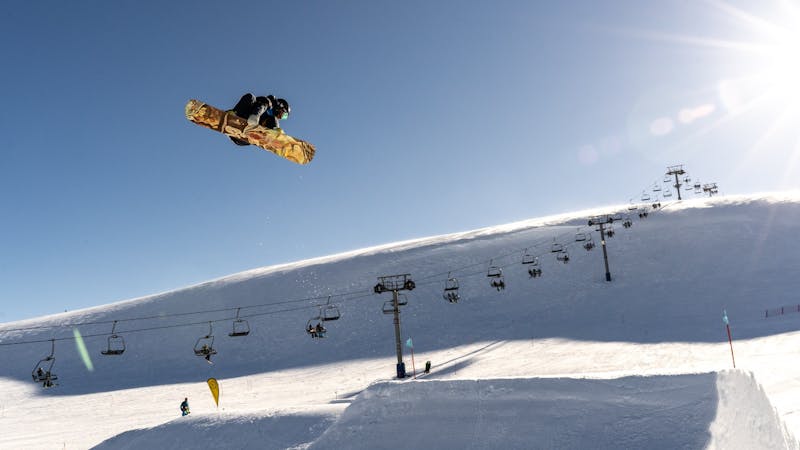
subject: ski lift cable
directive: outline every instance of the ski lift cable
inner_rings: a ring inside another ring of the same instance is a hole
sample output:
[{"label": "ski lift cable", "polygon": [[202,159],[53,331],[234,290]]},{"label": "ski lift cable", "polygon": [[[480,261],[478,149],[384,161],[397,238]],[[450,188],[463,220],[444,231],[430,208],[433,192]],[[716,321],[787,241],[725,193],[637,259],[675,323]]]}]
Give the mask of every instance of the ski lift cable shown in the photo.
[{"label": "ski lift cable", "polygon": [[[326,298],[352,296],[348,298],[342,298],[340,302],[362,299],[374,295],[371,291],[362,290],[333,294],[326,296],[320,296],[255,305],[239,306],[209,310],[195,311],[121,319],[101,321],[73,322],[65,324],[52,325],[0,330],[0,332],[25,331],[40,329],[46,329],[108,324],[110,323],[140,321],[230,311],[237,311],[237,313],[242,309],[274,306],[275,305],[297,303]],[[125,333],[132,333],[190,326],[212,322],[220,322],[244,318],[258,317],[319,307],[325,305],[315,304],[314,305],[270,311],[266,312],[222,318],[208,321],[184,323],[128,329]],[[76,338],[69,336],[68,337],[11,342],[0,342],[0,346],[47,342],[51,340],[70,340]],[[421,279],[420,283],[424,285],[437,283],[441,280],[424,281],[430,278],[439,277],[444,274],[434,274]],[[448,273],[458,272],[473,267],[484,266],[485,262],[481,261],[455,270],[448,271]],[[463,279],[484,274],[483,270],[460,275]],[[499,256],[498,259],[506,258],[524,251],[519,249]],[[540,243],[536,243],[526,248],[535,248],[549,242],[549,238],[542,238]],[[107,336],[107,333],[87,334],[82,337],[89,338]],[[495,266],[502,269],[515,265],[515,263],[504,264]],[[537,257],[542,256],[548,253],[544,251],[531,255]],[[563,248],[571,246],[574,242],[562,244]],[[558,235],[558,237],[570,235],[571,231]]]},{"label": "ski lift cable", "polygon": [[71,328],[81,326],[113,324],[115,322],[127,322],[153,320],[193,315],[208,314],[229,311],[235,311],[239,309],[248,309],[268,307],[278,305],[305,302],[312,300],[326,299],[330,297],[339,297],[363,293],[364,292],[371,292],[371,290],[364,290],[360,291],[355,291],[298,299],[244,306],[238,306],[223,308],[206,310],[172,313],[159,315],[135,317],[111,320],[71,322],[58,324],[4,329],[0,329],[0,333],[60,328]]},{"label": "ski lift cable", "polygon": [[[418,279],[418,283],[433,278],[439,279],[443,276],[449,273],[455,273],[462,277],[468,277],[472,275],[463,275],[461,271],[476,267],[485,267],[487,262],[486,259],[478,262],[465,266],[459,268],[451,269],[446,272],[438,273],[426,276]],[[533,244],[523,249],[517,249],[489,259],[489,262],[496,260],[500,260],[523,253],[528,249],[535,248],[551,243],[551,237],[543,237]],[[566,231],[555,236],[556,242],[565,236],[570,236],[574,235],[574,231]],[[540,253],[528,253],[532,256],[537,257],[550,253],[549,251],[543,251]],[[504,265],[496,265],[497,267],[504,268],[515,265],[517,263],[511,263]],[[579,231],[588,227],[584,225],[578,228]],[[564,246],[569,245],[564,243]],[[483,272],[476,272],[476,274]]]},{"label": "ski lift cable", "polygon": [[[229,311],[267,307],[284,304],[289,304],[334,297],[342,297],[353,296],[349,298],[342,298],[341,302],[356,300],[373,296],[371,291],[362,290],[298,299],[253,305],[239,306],[209,310],[174,313],[155,316],[136,317],[122,319],[99,321],[75,322],[63,324],[7,329],[0,330],[0,333],[35,330],[106,324],[117,322],[127,322],[169,318]],[[461,272],[472,267],[485,266],[485,262],[482,261],[438,274],[433,274],[420,279],[419,285],[438,284],[442,275]],[[208,321],[174,324],[125,330],[126,333],[131,333],[195,325],[208,322]],[[271,311],[239,316],[243,318],[264,316],[313,308],[318,308],[322,305],[316,304],[315,305]],[[504,259],[522,252],[526,252],[528,248],[536,248],[549,242],[549,238],[542,238],[540,241],[523,249],[519,249],[497,256],[491,259]],[[0,346],[46,342],[53,339],[11,342],[0,342]],[[485,272],[482,270],[467,274],[461,273],[460,277],[464,278],[481,275]],[[556,243],[563,236],[572,235],[573,231],[566,231],[555,238]],[[83,336],[88,338],[107,336],[107,332]],[[571,238],[566,244],[561,244],[562,248],[566,248],[576,244]],[[543,251],[539,253],[530,255],[537,257],[550,253]],[[211,320],[217,322],[232,320],[230,318]],[[74,339],[74,337],[52,338],[58,340]],[[506,268],[515,264],[509,263],[497,267]],[[673,203],[659,207],[658,209],[664,209]],[[579,232],[586,226],[578,228]],[[433,278],[437,280],[425,281]],[[593,232],[590,227],[589,233]]]}]

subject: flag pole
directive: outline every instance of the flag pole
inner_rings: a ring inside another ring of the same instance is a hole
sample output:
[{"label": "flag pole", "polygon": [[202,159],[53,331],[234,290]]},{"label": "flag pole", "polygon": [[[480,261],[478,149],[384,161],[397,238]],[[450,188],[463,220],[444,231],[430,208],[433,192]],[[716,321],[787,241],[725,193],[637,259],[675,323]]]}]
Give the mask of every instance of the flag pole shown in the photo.
[{"label": "flag pole", "polygon": [[413,348],[412,346],[411,351],[412,363],[413,377],[416,378],[416,372],[415,368],[414,355]]},{"label": "flag pole", "polygon": [[410,349],[411,354],[412,362],[413,377],[416,378],[416,374],[414,357],[413,346],[413,342],[411,338],[409,336],[409,338],[406,342],[406,347],[407,345]]},{"label": "flag pole", "polygon": [[726,310],[724,310],[723,313],[723,320],[726,326],[726,328],[730,346],[733,365],[734,370],[736,368],[735,361],[734,353],[732,344],[732,340],[729,323]]}]

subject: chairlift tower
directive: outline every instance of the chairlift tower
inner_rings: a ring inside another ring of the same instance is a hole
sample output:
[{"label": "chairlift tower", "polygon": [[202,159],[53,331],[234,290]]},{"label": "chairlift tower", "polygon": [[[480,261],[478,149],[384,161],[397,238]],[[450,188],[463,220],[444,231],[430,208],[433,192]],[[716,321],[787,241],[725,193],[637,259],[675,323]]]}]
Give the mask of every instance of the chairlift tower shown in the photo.
[{"label": "chairlift tower", "polygon": [[392,292],[393,296],[392,302],[394,319],[393,320],[395,333],[397,360],[397,364],[396,368],[397,378],[401,379],[405,378],[405,366],[403,361],[402,346],[400,330],[400,314],[398,297],[398,292],[407,290],[409,291],[415,289],[415,284],[411,278],[410,274],[403,274],[399,275],[394,275],[378,277],[378,283],[374,287],[374,291],[377,295],[386,292]]},{"label": "chairlift tower", "polygon": [[709,197],[712,197],[714,194],[718,194],[718,188],[716,183],[714,182],[714,183],[703,184],[702,190],[703,192],[708,194]]},{"label": "chairlift tower", "polygon": [[611,225],[616,220],[623,220],[620,218],[615,218],[609,215],[604,216],[600,216],[592,218],[588,221],[588,226],[598,226],[599,228],[601,239],[601,244],[603,252],[603,256],[605,265],[605,275],[606,281],[610,282],[612,280],[610,272],[607,252],[605,234],[604,225]]},{"label": "chairlift tower", "polygon": [[683,165],[677,165],[673,166],[668,166],[667,169],[666,176],[675,176],[675,183],[674,188],[675,186],[678,196],[678,200],[682,200],[681,193],[680,189],[681,185],[679,176],[686,173],[684,169],[683,170]]}]

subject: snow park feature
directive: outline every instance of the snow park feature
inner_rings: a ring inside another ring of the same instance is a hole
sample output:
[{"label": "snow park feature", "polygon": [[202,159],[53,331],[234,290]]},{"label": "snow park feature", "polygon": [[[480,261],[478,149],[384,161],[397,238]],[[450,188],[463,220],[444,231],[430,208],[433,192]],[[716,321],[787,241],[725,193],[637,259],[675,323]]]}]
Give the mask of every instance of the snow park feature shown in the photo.
[{"label": "snow park feature", "polygon": [[[630,205],[615,205],[465,232],[401,242],[248,271],[173,291],[92,308],[0,325],[0,418],[6,430],[0,437],[0,448],[371,448],[632,448],[795,449],[800,428],[800,365],[796,364],[799,314],[764,315],[779,305],[797,305],[799,243],[792,239],[800,219],[800,192],[718,197],[666,202],[630,227],[620,227],[606,246],[612,281],[607,281],[603,254],[577,247],[600,236],[586,219],[608,215],[624,219]],[[396,378],[396,331],[381,309],[388,297],[374,293],[375,281],[391,273],[409,273],[415,284],[402,308],[402,344],[413,336],[414,358],[432,362],[430,372]],[[310,339],[301,328],[311,316],[338,317],[326,339]],[[215,336],[213,366],[188,349]],[[109,333],[125,337],[124,353],[100,357],[110,346]],[[58,383],[45,389],[35,373],[38,366],[58,373]],[[489,266],[502,270],[505,287],[501,293],[486,280]],[[547,275],[533,280],[523,259],[537,261]],[[224,385],[224,400],[217,406],[207,380]],[[237,337],[229,335],[236,320],[247,320],[249,334]],[[94,361],[89,371],[80,355],[75,330]],[[176,418],[176,407],[185,398],[191,399],[192,415]],[[569,252],[569,265],[551,256],[554,242]],[[446,287],[458,287],[458,302],[442,301]],[[57,420],[31,420],[59,410]],[[576,241],[576,228],[588,238]],[[733,370],[731,344],[736,350]]]}]

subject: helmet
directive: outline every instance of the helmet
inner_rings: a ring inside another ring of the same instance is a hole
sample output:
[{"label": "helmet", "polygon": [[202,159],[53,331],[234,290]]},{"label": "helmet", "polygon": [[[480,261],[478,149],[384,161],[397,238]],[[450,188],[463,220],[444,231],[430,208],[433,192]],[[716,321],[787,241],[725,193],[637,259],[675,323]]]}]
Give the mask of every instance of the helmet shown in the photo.
[{"label": "helmet", "polygon": [[273,116],[277,119],[288,119],[291,109],[288,103],[285,99],[280,98],[275,100],[273,108]]}]

